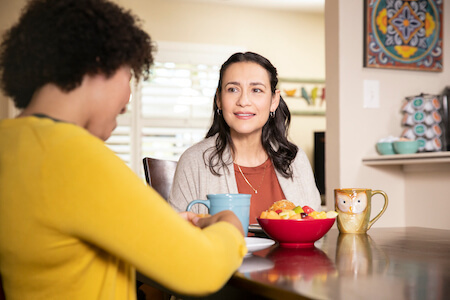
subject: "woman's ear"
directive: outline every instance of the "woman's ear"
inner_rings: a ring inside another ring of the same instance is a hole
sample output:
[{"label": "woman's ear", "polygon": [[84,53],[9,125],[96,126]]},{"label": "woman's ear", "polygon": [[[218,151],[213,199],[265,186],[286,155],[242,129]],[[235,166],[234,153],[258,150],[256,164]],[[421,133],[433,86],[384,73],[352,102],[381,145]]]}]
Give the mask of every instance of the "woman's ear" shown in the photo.
[{"label": "woman's ear", "polygon": [[214,100],[217,106],[221,111],[222,107],[221,109],[221,103],[218,90],[217,89],[214,97]]},{"label": "woman's ear", "polygon": [[272,97],[272,102],[270,107],[270,111],[273,112],[276,110],[279,104],[280,98],[280,90],[277,89]]}]

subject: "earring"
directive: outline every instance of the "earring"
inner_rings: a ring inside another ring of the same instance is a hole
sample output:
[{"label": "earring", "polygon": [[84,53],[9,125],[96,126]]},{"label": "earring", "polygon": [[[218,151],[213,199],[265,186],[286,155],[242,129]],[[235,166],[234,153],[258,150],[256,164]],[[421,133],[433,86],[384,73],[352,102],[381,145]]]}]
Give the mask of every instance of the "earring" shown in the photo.
[{"label": "earring", "polygon": [[274,118],[275,116],[275,112],[273,111],[272,110],[269,114],[271,118]]},{"label": "earring", "polygon": [[218,108],[216,112],[217,112],[218,115],[221,115],[222,114],[222,110]]}]

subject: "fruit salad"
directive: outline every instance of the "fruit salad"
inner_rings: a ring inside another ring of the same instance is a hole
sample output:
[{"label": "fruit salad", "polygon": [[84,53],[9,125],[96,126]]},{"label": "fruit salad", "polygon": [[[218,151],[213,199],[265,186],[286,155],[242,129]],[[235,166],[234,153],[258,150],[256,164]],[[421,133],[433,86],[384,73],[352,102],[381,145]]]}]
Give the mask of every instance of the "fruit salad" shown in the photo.
[{"label": "fruit salad", "polygon": [[291,202],[287,200],[281,200],[276,202],[267,210],[262,212],[260,216],[261,219],[284,219],[297,220],[320,219],[335,218],[339,214],[335,211],[327,211],[329,212],[321,211],[316,211],[308,206],[296,206]]}]

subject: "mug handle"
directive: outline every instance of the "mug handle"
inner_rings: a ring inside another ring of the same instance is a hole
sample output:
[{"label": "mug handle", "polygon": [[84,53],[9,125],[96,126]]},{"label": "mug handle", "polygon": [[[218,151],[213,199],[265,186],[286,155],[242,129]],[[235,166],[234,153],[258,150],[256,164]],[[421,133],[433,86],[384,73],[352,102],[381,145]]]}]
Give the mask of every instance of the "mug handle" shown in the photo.
[{"label": "mug handle", "polygon": [[380,218],[387,208],[388,204],[388,198],[387,194],[383,191],[379,190],[375,190],[373,191],[372,192],[372,198],[375,194],[379,194],[383,195],[385,202],[384,200],[384,205],[381,211],[369,222],[367,230],[370,229],[373,224]]},{"label": "mug handle", "polygon": [[208,209],[209,212],[210,208],[210,200],[195,200],[191,201],[188,205],[186,209],[186,211],[190,211],[193,205],[196,204],[200,204],[205,205]]}]

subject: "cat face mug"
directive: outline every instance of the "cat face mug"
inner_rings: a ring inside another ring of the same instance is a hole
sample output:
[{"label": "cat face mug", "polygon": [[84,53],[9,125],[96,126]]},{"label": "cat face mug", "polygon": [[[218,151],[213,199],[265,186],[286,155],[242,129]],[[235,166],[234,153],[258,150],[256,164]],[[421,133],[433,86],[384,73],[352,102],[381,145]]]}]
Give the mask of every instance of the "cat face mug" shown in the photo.
[{"label": "cat face mug", "polygon": [[[338,228],[341,233],[366,233],[370,228],[381,216],[386,210],[388,203],[388,196],[384,191],[361,188],[346,188],[344,189],[335,189],[335,208],[338,213],[337,224]],[[377,194],[384,196],[384,204],[382,209],[371,221],[370,218],[372,197]]]}]

